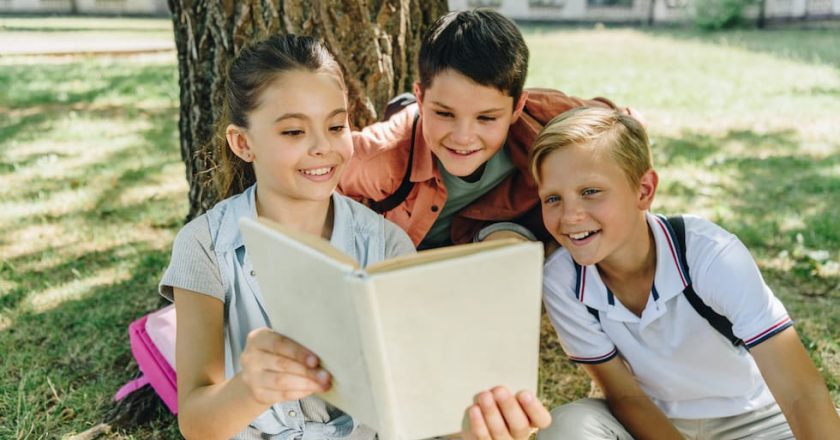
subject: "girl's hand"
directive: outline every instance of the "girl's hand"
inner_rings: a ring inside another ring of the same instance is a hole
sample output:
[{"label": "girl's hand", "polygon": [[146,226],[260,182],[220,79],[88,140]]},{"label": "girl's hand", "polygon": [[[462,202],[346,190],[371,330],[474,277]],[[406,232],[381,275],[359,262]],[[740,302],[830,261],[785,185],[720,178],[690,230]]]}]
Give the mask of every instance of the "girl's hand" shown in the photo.
[{"label": "girl's hand", "polygon": [[301,399],[313,393],[325,391],[330,387],[330,374],[319,367],[318,357],[296,342],[267,328],[259,328],[250,332],[247,338],[245,348],[240,357],[241,368],[240,377],[255,401],[264,405],[270,405],[278,402]]},{"label": "girl's hand", "polygon": [[475,404],[466,409],[465,426],[462,434],[464,439],[468,440],[505,439],[527,439],[536,429],[548,427],[551,422],[550,413],[534,395],[526,391],[521,391],[514,397],[506,387],[498,386],[489,391],[482,392],[477,395]]}]

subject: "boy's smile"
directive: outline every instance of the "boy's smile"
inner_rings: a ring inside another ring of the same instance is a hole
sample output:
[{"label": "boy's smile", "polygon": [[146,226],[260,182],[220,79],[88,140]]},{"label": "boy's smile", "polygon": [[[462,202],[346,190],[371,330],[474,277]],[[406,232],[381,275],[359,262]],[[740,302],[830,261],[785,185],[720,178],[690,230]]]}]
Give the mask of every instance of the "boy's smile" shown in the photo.
[{"label": "boy's smile", "polygon": [[423,123],[422,128],[424,140],[445,169],[452,175],[467,178],[482,170],[485,163],[504,145],[510,125],[516,121],[524,105],[526,95],[524,93],[515,109],[512,97],[493,87],[481,85],[454,70],[449,69],[438,74],[428,88],[422,91],[417,83],[414,91],[417,97]]}]

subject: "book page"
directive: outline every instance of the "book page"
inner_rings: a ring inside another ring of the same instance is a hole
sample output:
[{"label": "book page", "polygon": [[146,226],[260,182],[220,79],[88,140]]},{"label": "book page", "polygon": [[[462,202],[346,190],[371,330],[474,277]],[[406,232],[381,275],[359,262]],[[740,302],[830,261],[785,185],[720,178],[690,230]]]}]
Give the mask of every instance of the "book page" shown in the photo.
[{"label": "book page", "polygon": [[368,274],[374,274],[397,270],[412,266],[419,265],[456,258],[501,247],[514,245],[523,241],[509,238],[504,239],[458,245],[439,248],[421,251],[415,254],[409,254],[382,261],[368,266],[365,270]]},{"label": "book page", "polygon": [[354,264],[340,262],[313,247],[260,222],[243,217],[240,224],[248,255],[256,272],[256,276],[261,292],[261,302],[275,331],[296,341],[320,357],[322,366],[333,375],[332,390],[321,396],[336,407],[367,416],[375,412],[375,403],[359,333],[354,290],[348,283],[348,278],[359,279]]},{"label": "book page", "polygon": [[418,439],[460,432],[464,410],[472,403],[475,394],[497,385],[506,385],[514,392],[525,388],[536,393],[538,371],[543,249],[539,243],[520,243],[455,258],[371,275],[379,314],[385,361],[389,371],[391,392],[399,438]]},{"label": "book page", "polygon": [[357,261],[331,245],[330,242],[320,237],[296,231],[292,229],[272,221],[266,218],[260,217],[257,220],[259,223],[279,232],[301,243],[306,245],[319,252],[339,262],[353,266],[357,270],[361,267]]}]

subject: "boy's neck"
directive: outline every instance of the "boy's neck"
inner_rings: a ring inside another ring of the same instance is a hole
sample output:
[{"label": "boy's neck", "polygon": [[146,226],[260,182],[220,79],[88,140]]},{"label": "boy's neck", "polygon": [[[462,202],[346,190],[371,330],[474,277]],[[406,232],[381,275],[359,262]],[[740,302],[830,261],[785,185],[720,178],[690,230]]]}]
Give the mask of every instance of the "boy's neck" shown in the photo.
[{"label": "boy's neck", "polygon": [[626,249],[624,254],[598,264],[599,275],[609,289],[622,304],[639,317],[646,306],[653,284],[656,268],[656,249],[652,232],[645,219],[643,219],[644,231],[637,234],[639,239]]},{"label": "boy's neck", "polygon": [[256,203],[257,215],[268,219],[290,228],[296,231],[318,236],[327,240],[331,239],[334,220],[334,211],[331,197],[323,201],[300,201],[276,200],[270,195],[261,194],[257,186]]}]

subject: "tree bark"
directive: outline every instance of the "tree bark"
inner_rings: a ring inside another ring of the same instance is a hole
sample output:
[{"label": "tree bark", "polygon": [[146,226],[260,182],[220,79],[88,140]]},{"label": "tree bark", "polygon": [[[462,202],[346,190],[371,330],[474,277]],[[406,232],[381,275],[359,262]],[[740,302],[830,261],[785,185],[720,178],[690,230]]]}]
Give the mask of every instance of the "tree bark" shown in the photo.
[{"label": "tree bark", "polygon": [[180,78],[180,145],[190,189],[189,194],[190,208],[188,220],[208,210],[218,199],[212,184],[212,175],[215,159],[211,144],[216,123],[221,114],[225,65],[246,43],[277,33],[293,33],[313,36],[323,39],[345,69],[345,78],[348,88],[351,123],[358,128],[377,120],[389,97],[410,90],[416,75],[416,57],[422,35],[434,20],[447,11],[447,0],[230,0],[212,1],[190,0],[168,0],[173,17]]}]

